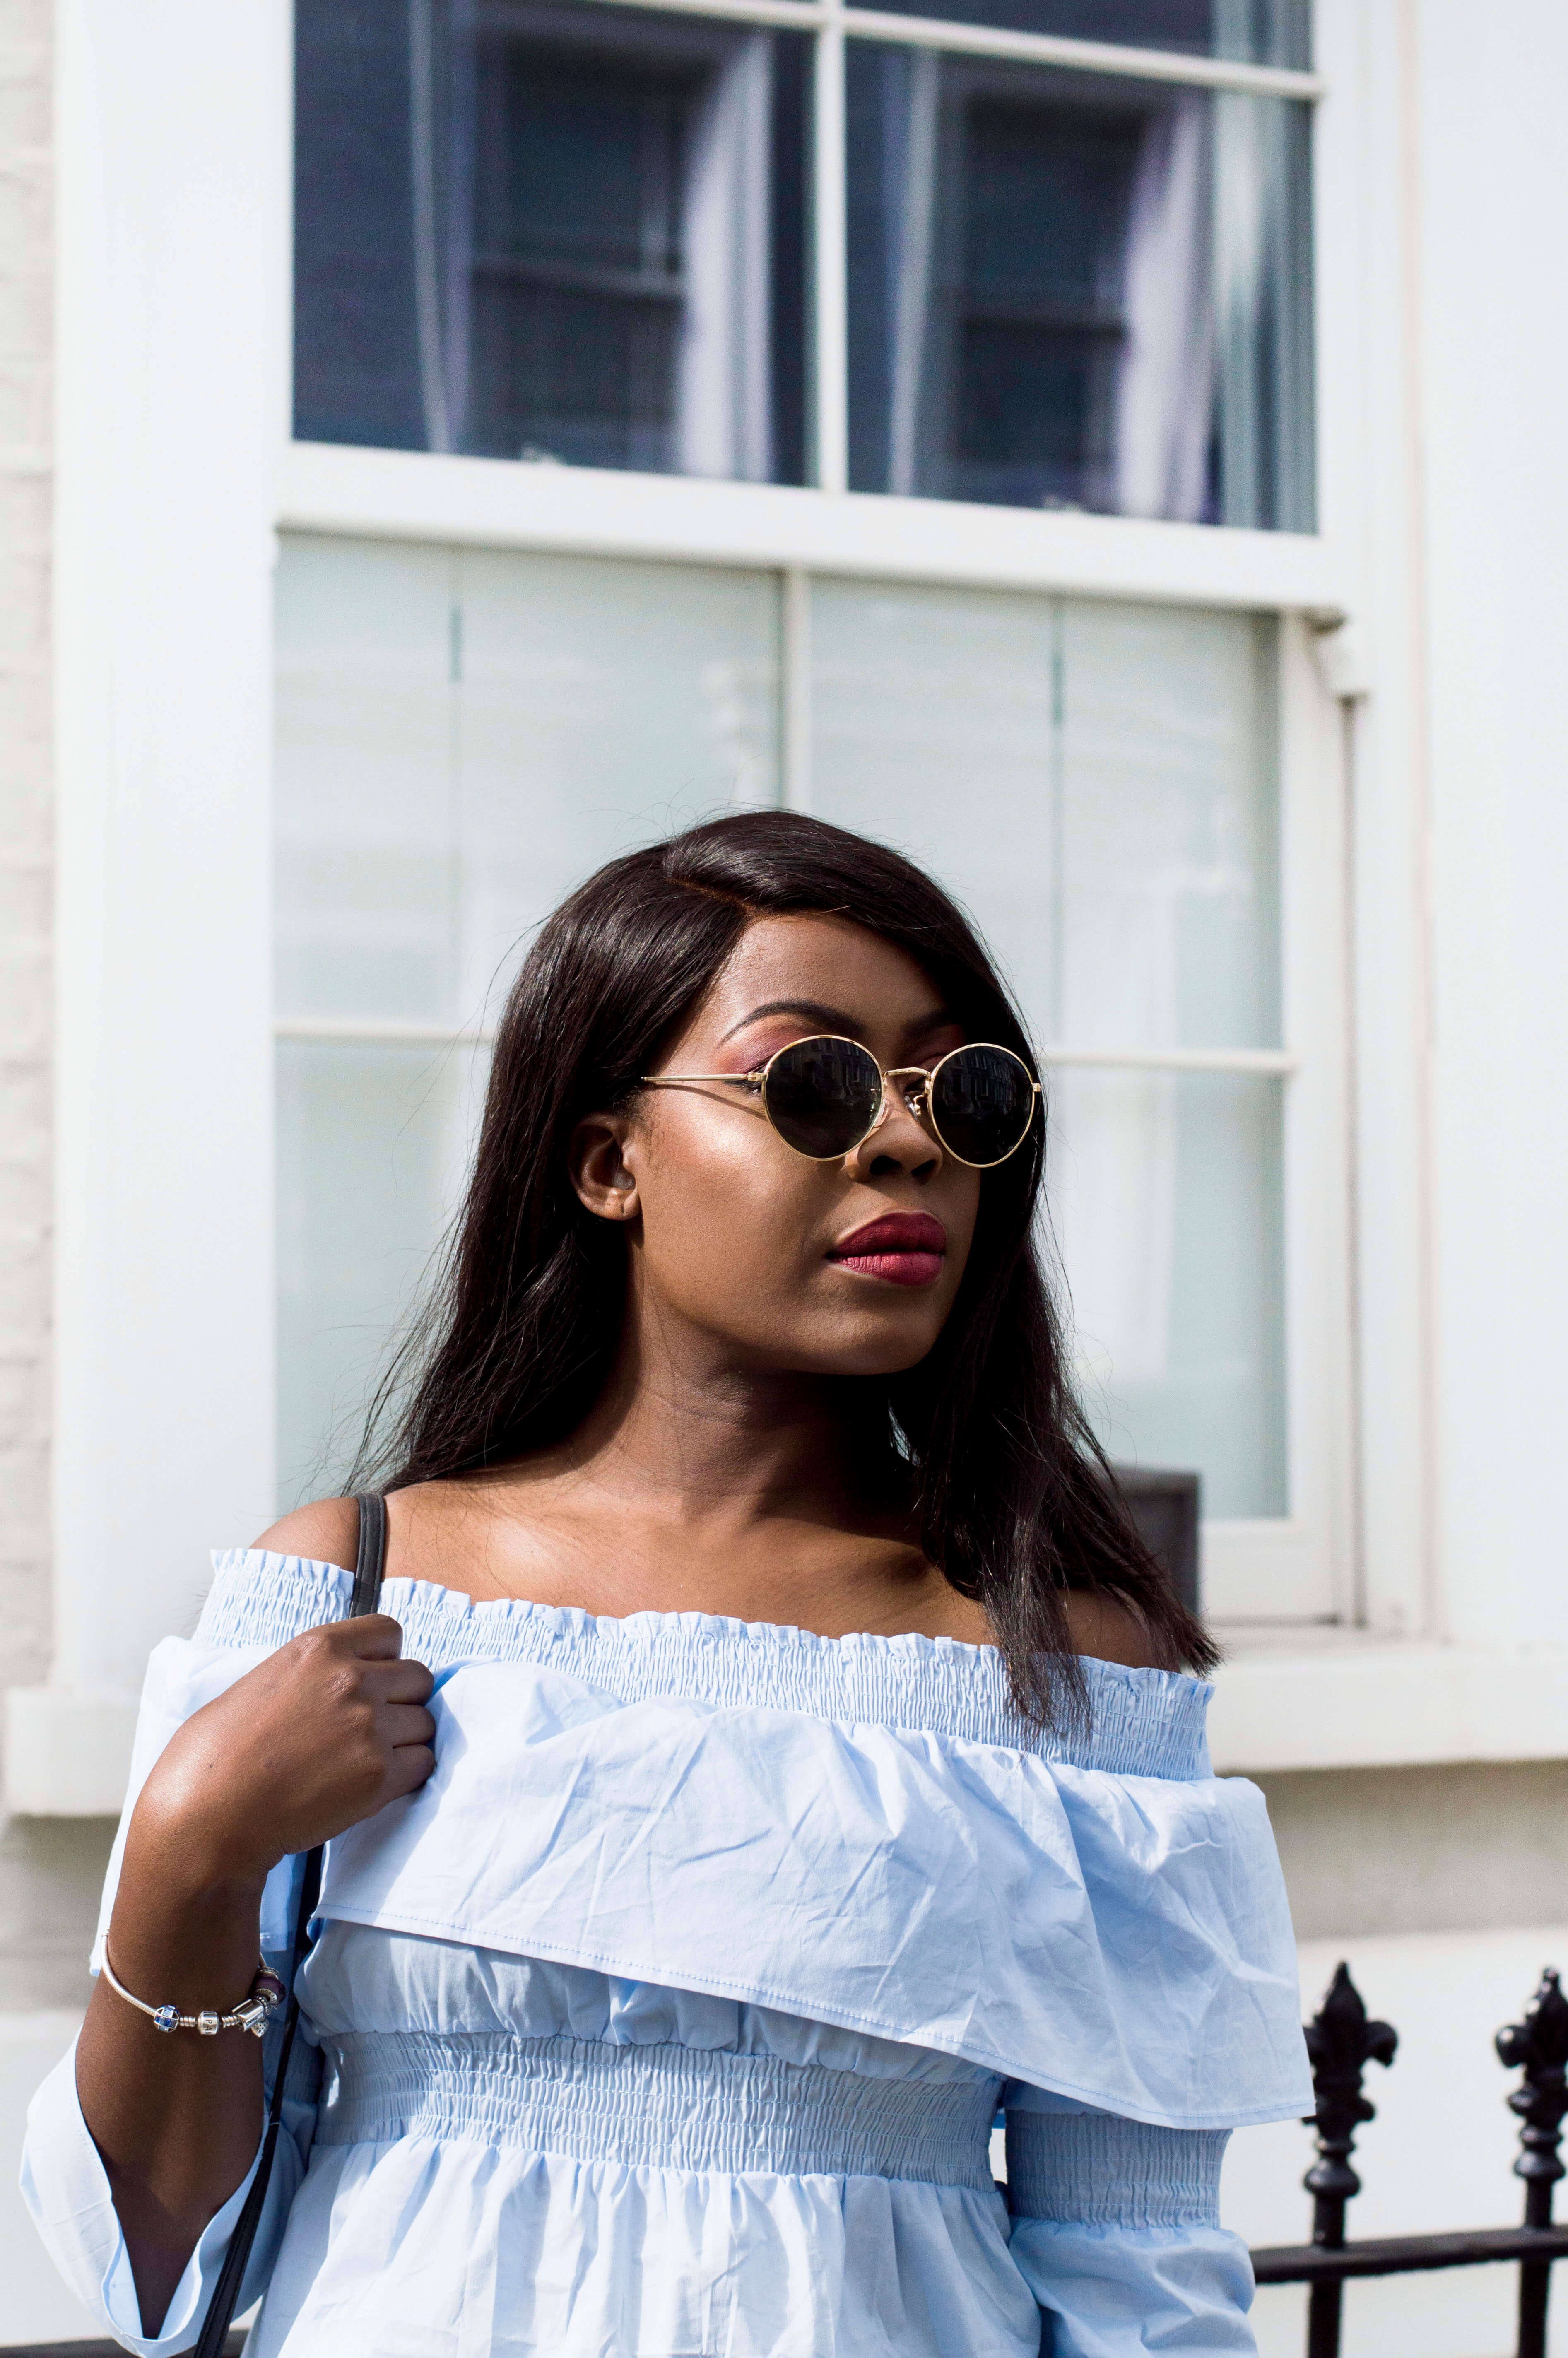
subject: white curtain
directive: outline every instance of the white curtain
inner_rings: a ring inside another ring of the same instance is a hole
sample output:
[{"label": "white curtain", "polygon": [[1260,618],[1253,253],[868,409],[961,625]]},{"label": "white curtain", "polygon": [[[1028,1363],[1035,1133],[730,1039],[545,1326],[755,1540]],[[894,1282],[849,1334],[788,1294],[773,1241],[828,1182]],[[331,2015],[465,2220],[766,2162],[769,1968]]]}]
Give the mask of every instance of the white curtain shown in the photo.
[{"label": "white curtain", "polygon": [[887,490],[910,496],[921,489],[921,415],[929,353],[937,194],[937,143],[942,61],[935,51],[919,50],[909,59],[901,200],[897,213],[896,263],[891,284],[892,323],[890,444]]},{"label": "white curtain", "polygon": [[1218,92],[1214,103],[1214,226],[1221,522],[1229,525],[1311,530],[1314,508],[1314,443],[1307,216],[1308,158],[1303,110],[1287,101]]},{"label": "white curtain", "polygon": [[415,311],[427,446],[433,452],[462,449],[469,395],[475,119],[474,0],[408,0],[409,117]]},{"label": "white curtain", "polygon": [[1150,115],[1131,194],[1123,274],[1122,307],[1127,333],[1116,391],[1116,481],[1113,506],[1123,514],[1197,521],[1204,513],[1216,360],[1208,228],[1211,204],[1208,98],[1195,92]]},{"label": "white curtain", "polygon": [[698,104],[689,147],[684,201],[683,241],[687,294],[678,361],[678,471],[693,475],[767,481],[772,475],[770,271],[772,38],[758,32],[741,37],[712,72]]}]

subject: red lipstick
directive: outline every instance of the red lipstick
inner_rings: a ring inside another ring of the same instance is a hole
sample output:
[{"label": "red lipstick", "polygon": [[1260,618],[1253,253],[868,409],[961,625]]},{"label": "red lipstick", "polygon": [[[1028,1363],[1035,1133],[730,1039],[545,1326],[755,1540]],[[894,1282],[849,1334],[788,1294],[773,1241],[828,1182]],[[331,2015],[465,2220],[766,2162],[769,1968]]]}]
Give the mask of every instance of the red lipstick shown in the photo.
[{"label": "red lipstick", "polygon": [[941,1273],[947,1241],[944,1226],[931,1215],[891,1213],[867,1223],[831,1248],[829,1260],[861,1275],[904,1286],[930,1285]]}]

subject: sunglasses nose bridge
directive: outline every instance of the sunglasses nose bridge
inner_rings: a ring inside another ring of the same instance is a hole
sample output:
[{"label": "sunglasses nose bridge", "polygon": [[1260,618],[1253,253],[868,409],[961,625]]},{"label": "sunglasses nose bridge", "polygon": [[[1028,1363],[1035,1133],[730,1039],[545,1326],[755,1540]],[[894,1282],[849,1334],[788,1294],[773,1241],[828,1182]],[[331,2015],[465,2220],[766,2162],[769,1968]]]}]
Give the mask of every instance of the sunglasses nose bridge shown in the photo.
[{"label": "sunglasses nose bridge", "polygon": [[883,1076],[884,1103],[891,1106],[895,1092],[911,1117],[924,1127],[929,1129],[928,1115],[931,1075],[925,1067],[891,1068]]},{"label": "sunglasses nose bridge", "polygon": [[940,1152],[942,1143],[935,1138],[926,1117],[930,1075],[923,1068],[913,1067],[881,1069],[881,1093],[877,1113],[853,1151],[858,1152],[885,1124],[900,1106],[916,1122]]}]

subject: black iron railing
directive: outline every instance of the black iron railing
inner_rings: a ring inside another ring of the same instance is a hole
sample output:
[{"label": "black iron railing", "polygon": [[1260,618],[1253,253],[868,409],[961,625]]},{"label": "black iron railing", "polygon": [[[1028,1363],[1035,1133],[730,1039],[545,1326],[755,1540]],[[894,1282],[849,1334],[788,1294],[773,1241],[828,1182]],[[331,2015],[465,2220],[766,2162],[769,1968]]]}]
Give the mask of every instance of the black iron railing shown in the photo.
[{"label": "black iron railing", "polygon": [[1306,2037],[1314,2077],[1318,2157],[1303,2181],[1314,2199],[1311,2244],[1254,2250],[1252,2256],[1258,2284],[1305,2283],[1310,2287],[1306,2358],[1339,2358],[1344,2282],[1350,2278],[1513,2261],[1519,2267],[1517,2358],[1545,2358],[1547,2309],[1552,2263],[1568,2255],[1568,2226],[1552,2220],[1553,2188],[1566,2172],[1559,2152],[1568,2104],[1568,2006],[1554,1971],[1547,1971],[1521,2022],[1498,2032],[1495,2045],[1503,2065],[1524,2075],[1506,2102],[1523,2124],[1514,2173],[1525,2181],[1524,2219],[1521,2227],[1346,2241],[1346,2209],[1362,2183],[1350,2160],[1357,2129],[1375,2115],[1361,2088],[1368,2063],[1391,2064],[1399,2040],[1391,2025],[1369,2019],[1346,1964],[1341,1963]]}]

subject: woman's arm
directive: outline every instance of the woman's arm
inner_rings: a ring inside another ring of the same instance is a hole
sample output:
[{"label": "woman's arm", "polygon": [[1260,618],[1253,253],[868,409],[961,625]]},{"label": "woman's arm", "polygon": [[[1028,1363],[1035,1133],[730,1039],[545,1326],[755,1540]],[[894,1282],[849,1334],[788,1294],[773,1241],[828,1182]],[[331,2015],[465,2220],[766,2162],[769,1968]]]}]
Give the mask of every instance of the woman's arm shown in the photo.
[{"label": "woman's arm", "polygon": [[1218,2223],[1218,2177],[1228,2133],[1152,2127],[1026,2089],[1008,2104],[1008,2200],[1012,2220],[1011,2251],[1050,2325],[1046,2344],[1054,2358],[1139,2358],[1154,2350],[1201,2358],[1254,2358],[1256,2343],[1249,2320],[1254,2284],[1247,2247]]},{"label": "woman's arm", "polygon": [[[433,1768],[430,1672],[399,1657],[400,1626],[380,1614],[309,1631],[283,1648],[185,1722],[152,1768],[130,1821],[106,1949],[115,1975],[139,1998],[188,2011],[230,2010],[245,1996],[257,1965],[261,1892],[270,1869],[289,1854],[306,1851],[421,1785]],[[103,2163],[133,2269],[145,2331],[155,2334],[203,2228],[245,2178],[255,2154],[263,2111],[261,2042],[243,2032],[161,2032],[99,1978],[77,2050],[77,2089],[83,2117]]]}]

